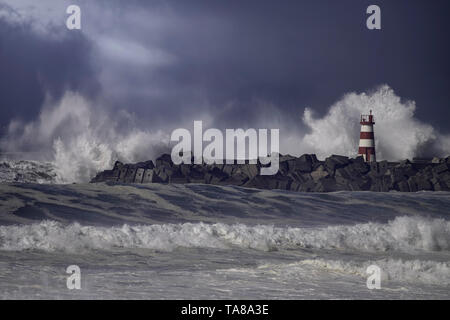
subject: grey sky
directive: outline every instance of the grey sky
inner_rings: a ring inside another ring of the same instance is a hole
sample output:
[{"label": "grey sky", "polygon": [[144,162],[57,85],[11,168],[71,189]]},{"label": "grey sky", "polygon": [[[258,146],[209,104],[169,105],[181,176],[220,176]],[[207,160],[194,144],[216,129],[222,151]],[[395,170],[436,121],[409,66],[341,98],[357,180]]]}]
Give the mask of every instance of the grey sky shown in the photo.
[{"label": "grey sky", "polygon": [[[365,27],[366,7],[374,1],[357,0],[273,1],[265,0],[112,1],[0,0],[0,124],[3,134],[12,119],[31,120],[38,116],[46,96],[57,100],[66,90],[76,91],[91,100],[104,111],[113,114],[121,109],[136,115],[136,126],[169,129],[183,123],[188,123],[207,115],[214,126],[221,127],[257,127],[275,117],[288,126],[301,125],[303,110],[308,106],[320,116],[347,92],[369,90],[381,84],[388,84],[400,97],[416,101],[418,118],[431,124],[444,133],[450,133],[450,111],[448,102],[450,96],[448,26],[447,19],[450,5],[448,1],[403,0],[375,2],[382,8],[382,31],[370,31]],[[65,28],[65,8],[69,3],[80,4],[82,11],[82,31],[70,31]]]}]

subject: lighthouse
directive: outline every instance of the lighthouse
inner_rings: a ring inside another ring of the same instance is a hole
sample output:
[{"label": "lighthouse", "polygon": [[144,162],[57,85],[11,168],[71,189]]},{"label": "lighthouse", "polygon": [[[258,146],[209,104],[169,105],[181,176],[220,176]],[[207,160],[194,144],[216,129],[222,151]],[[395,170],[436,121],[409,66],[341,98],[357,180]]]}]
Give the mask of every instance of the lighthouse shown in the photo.
[{"label": "lighthouse", "polygon": [[370,115],[361,115],[361,119],[360,122],[361,126],[359,147],[358,156],[362,156],[366,162],[376,162],[375,146],[374,135],[374,129],[373,127],[375,123],[374,121],[374,117],[372,114],[372,110],[370,110]]}]

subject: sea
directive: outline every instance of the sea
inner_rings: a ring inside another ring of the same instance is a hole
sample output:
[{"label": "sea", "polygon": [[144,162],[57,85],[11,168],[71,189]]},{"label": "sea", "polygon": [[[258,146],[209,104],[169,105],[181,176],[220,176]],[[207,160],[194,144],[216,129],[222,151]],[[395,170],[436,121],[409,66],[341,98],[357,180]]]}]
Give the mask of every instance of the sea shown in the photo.
[{"label": "sea", "polygon": [[[262,190],[231,186],[219,186],[200,184],[118,184],[60,183],[50,164],[27,161],[2,161],[0,165],[0,299],[450,299],[450,192],[389,193],[359,192],[303,193],[278,190]],[[74,274],[80,285],[74,287]]]}]

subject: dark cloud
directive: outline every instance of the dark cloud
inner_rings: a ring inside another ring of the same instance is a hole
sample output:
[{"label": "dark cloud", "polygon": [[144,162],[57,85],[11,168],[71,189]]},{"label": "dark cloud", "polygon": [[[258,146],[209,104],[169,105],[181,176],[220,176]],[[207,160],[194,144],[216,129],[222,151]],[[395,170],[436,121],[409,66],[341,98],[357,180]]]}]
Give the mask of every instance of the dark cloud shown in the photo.
[{"label": "dark cloud", "polygon": [[3,129],[12,119],[29,120],[34,119],[38,114],[47,95],[51,98],[58,99],[63,95],[66,90],[72,90],[80,92],[87,96],[92,96],[98,92],[99,84],[95,77],[95,72],[90,59],[91,47],[89,41],[80,33],[73,33],[60,35],[57,29],[46,34],[41,34],[33,30],[31,23],[25,22],[9,22],[5,19],[0,19],[0,94],[1,98],[0,125]]},{"label": "dark cloud", "polygon": [[[141,0],[1,0],[0,10],[0,126],[11,125],[0,133],[0,152],[19,153],[19,157],[52,161],[66,181],[88,181],[96,171],[108,168],[118,159],[127,162],[144,161],[169,148],[168,137],[174,128],[192,128],[192,120],[203,120],[205,125],[223,128],[280,128],[280,151],[292,154],[317,153],[322,159],[332,153],[354,156],[357,149],[359,114],[373,108],[377,119],[376,131],[378,159],[398,160],[417,155],[447,155],[450,144],[449,108],[448,103],[450,97],[448,25],[447,18],[450,7],[448,0],[377,0],[382,12],[382,31],[371,31],[366,28],[366,8],[374,2],[366,0],[285,0],[281,1],[269,0]],[[75,3],[82,8],[82,31],[72,31],[65,28],[66,6]],[[43,103],[49,95],[52,99]]]},{"label": "dark cloud", "polygon": [[[250,124],[260,115],[259,101],[266,101],[278,106],[280,114],[299,117],[306,105],[321,113],[346,92],[366,90],[387,82],[400,96],[417,101],[419,117],[449,131],[445,118],[450,116],[447,106],[449,98],[449,69],[446,15],[450,6],[446,1],[427,2],[423,1],[379,1],[382,11],[382,31],[368,31],[365,26],[365,11],[370,1],[244,1],[166,1],[157,10],[154,5],[146,10],[150,13],[155,9],[169,21],[162,30],[163,35],[156,40],[146,36],[146,29],[131,36],[139,38],[142,44],[155,45],[174,56],[177,61],[158,68],[127,68],[111,75],[123,77],[123,86],[138,94],[115,97],[114,101],[155,121],[168,124],[170,120],[203,112],[205,103],[218,123],[233,126]],[[159,92],[155,95],[146,95],[149,88]]]},{"label": "dark cloud", "polygon": [[[376,1],[382,9],[382,31],[368,31],[365,26],[365,10],[373,1],[359,0],[323,1],[200,0],[170,1],[77,1],[83,8],[83,32],[66,32],[62,38],[54,39],[37,35],[26,25],[13,25],[0,21],[0,91],[3,97],[1,114],[3,125],[16,116],[31,118],[36,115],[47,91],[58,97],[66,88],[101,97],[102,104],[114,110],[125,109],[138,115],[139,125],[165,128],[208,114],[218,126],[256,126],[255,119],[278,117],[299,121],[305,107],[310,107],[321,115],[346,92],[367,90],[384,83],[389,84],[399,96],[417,101],[419,118],[440,127],[444,131],[450,131],[447,120],[450,116],[448,102],[450,97],[448,27],[446,20],[450,7],[449,1]],[[102,92],[96,82],[102,83]]]}]

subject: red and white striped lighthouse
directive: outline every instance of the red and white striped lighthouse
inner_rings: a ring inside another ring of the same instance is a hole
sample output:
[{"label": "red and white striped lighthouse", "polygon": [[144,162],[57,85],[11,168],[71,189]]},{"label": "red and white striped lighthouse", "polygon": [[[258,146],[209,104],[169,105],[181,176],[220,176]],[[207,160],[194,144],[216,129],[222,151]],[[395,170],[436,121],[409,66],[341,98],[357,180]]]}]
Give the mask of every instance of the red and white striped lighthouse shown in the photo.
[{"label": "red and white striped lighthouse", "polygon": [[360,123],[361,125],[360,140],[359,145],[358,156],[363,156],[366,162],[376,162],[375,145],[374,134],[374,130],[373,125],[375,124],[371,109],[369,115],[361,115],[361,119]]}]

